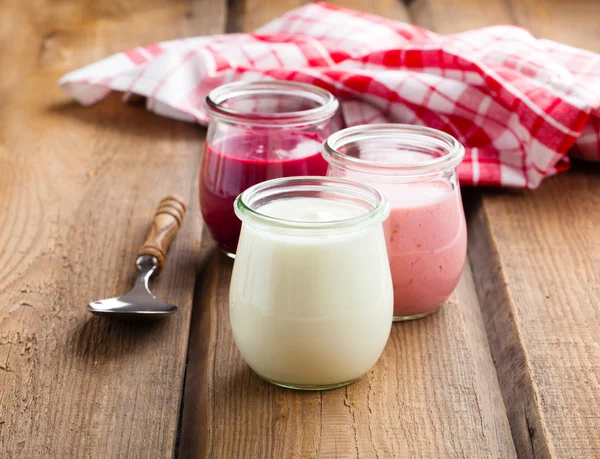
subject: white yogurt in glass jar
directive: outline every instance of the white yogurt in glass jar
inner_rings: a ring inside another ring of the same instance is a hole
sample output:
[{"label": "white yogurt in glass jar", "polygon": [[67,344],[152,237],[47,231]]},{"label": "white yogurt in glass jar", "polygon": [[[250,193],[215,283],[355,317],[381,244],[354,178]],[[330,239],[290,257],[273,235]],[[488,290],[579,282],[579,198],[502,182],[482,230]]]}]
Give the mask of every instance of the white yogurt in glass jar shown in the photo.
[{"label": "white yogurt in glass jar", "polygon": [[388,339],[392,321],[393,291],[382,223],[389,213],[389,205],[383,195],[372,188],[347,180],[318,177],[302,177],[271,180],[252,187],[240,195],[235,204],[236,213],[243,222],[230,288],[230,316],[235,341],[246,361],[255,372],[268,381],[282,386],[303,389],[325,389],[343,386],[361,378],[378,360]]}]

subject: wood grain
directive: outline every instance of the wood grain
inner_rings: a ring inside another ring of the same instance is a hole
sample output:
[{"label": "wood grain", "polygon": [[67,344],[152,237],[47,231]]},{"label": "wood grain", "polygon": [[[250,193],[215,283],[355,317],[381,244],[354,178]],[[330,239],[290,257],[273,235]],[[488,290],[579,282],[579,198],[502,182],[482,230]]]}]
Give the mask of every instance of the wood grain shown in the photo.
[{"label": "wood grain", "polygon": [[[80,457],[171,457],[174,448],[188,337],[196,259],[194,243],[200,237],[195,178],[203,133],[197,127],[158,117],[141,108],[123,104],[117,95],[91,108],[80,108],[58,89],[57,80],[64,73],[128,47],[193,34],[223,31],[225,11],[221,2],[195,1],[48,1],[26,2],[7,0],[0,3],[0,103],[0,325],[0,454],[3,458]],[[125,292],[133,283],[135,252],[142,242],[157,202],[168,192],[179,193],[193,204],[161,276],[153,282],[152,288],[158,297],[180,306],[179,312],[167,321],[151,324],[115,322],[93,317],[84,310],[87,302]]]},{"label": "wood grain", "polygon": [[[519,193],[488,192],[472,198],[469,222],[469,253],[493,355],[495,361],[519,457],[600,457],[600,311],[597,300],[600,289],[600,239],[596,225],[600,218],[600,168],[589,163],[579,165],[569,174],[550,179],[538,190]],[[600,13],[600,3],[588,1],[575,2],[528,0],[521,2],[460,2],[460,10],[449,2],[438,0],[418,0],[411,10],[418,21],[444,33],[500,22],[512,22],[527,28],[537,36],[553,39],[596,51],[600,51],[600,32],[597,19]]]},{"label": "wood grain", "polygon": [[[189,358],[184,399],[180,456],[185,458],[206,457],[270,457],[274,458],[393,457],[515,457],[515,452],[469,266],[456,292],[440,313],[419,321],[394,325],[390,340],[382,357],[372,372],[360,381],[346,388],[318,393],[305,393],[282,389],[263,382],[247,367],[234,344],[229,323],[228,294],[232,261],[216,253],[205,271],[192,321]],[[237,18],[229,30],[249,30],[298,5],[297,1],[272,3],[253,1],[233,3]],[[353,2],[339,4],[398,18],[408,17],[399,2]]]}]

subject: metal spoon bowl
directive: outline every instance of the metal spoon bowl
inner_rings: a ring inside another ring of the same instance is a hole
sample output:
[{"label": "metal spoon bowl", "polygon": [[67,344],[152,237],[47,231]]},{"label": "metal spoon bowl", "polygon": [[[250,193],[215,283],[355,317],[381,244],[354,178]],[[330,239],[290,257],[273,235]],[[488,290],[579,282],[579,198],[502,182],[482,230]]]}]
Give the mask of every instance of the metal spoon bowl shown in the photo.
[{"label": "metal spoon bowl", "polygon": [[174,313],[177,309],[177,306],[166,303],[157,299],[149,290],[148,283],[151,276],[156,270],[158,266],[158,261],[154,256],[144,255],[137,259],[136,264],[138,268],[138,275],[134,286],[131,291],[119,297],[101,300],[92,302],[87,305],[87,310],[96,315],[117,314],[123,318],[142,318],[153,319],[160,318],[165,315]]},{"label": "metal spoon bowl", "polygon": [[121,318],[152,319],[162,318],[177,311],[177,306],[172,305],[156,299],[149,289],[149,280],[153,274],[160,272],[163,268],[167,251],[169,246],[180,226],[186,211],[186,206],[182,198],[171,195],[162,200],[156,212],[149,232],[145,242],[139,250],[136,262],[138,273],[135,284],[131,291],[119,297],[90,302],[87,306],[88,311],[96,315],[107,316],[117,316]]}]

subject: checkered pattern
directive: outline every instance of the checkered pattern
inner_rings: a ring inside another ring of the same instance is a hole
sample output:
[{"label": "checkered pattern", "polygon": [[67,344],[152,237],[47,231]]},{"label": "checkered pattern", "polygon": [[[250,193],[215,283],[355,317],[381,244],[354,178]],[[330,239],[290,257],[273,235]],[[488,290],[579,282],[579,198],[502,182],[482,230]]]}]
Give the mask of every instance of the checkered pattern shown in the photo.
[{"label": "checkered pattern", "polygon": [[112,90],[123,91],[126,99],[132,94],[146,96],[148,109],[161,115],[206,125],[208,119],[202,101],[210,90],[222,84],[238,80],[251,81],[269,79],[291,80],[314,84],[327,89],[343,101],[342,108],[347,125],[382,122],[393,122],[425,125],[445,131],[459,139],[466,147],[466,156],[459,168],[461,184],[536,188],[544,177],[569,168],[568,151],[584,159],[600,160],[600,55],[546,40],[537,39],[523,29],[511,26],[495,26],[444,37],[415,26],[321,3],[313,3],[288,13],[251,34],[234,34],[192,38],[160,43],[123,52],[69,74],[61,79],[60,85],[85,106],[97,102]]}]

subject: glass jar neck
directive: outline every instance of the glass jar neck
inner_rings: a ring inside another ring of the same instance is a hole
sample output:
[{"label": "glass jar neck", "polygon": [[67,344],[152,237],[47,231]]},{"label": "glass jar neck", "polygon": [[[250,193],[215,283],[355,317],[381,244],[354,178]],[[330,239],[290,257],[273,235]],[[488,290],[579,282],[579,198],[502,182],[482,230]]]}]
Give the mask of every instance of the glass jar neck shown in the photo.
[{"label": "glass jar neck", "polygon": [[436,176],[455,169],[464,157],[464,147],[453,137],[441,131],[427,127],[399,124],[375,124],[356,126],[339,131],[333,134],[324,142],[322,154],[331,166],[368,174],[409,179]]},{"label": "glass jar neck", "polygon": [[[390,210],[390,204],[383,194],[371,187],[350,180],[324,177],[314,177],[306,176],[275,179],[260,183],[248,189],[238,196],[234,204],[235,213],[244,223],[275,228],[279,231],[301,232],[332,231],[339,232],[354,231],[359,228],[382,223],[389,214]],[[350,203],[363,208],[365,212],[342,220],[322,221],[302,221],[288,220],[271,216],[261,212],[261,207],[276,201],[296,198],[311,198]]]},{"label": "glass jar neck", "polygon": [[211,116],[225,121],[249,125],[269,127],[288,127],[317,124],[332,118],[339,106],[337,99],[328,91],[312,85],[292,82],[272,81],[264,82],[237,82],[224,85],[215,89],[208,94],[205,100],[205,106]]}]

